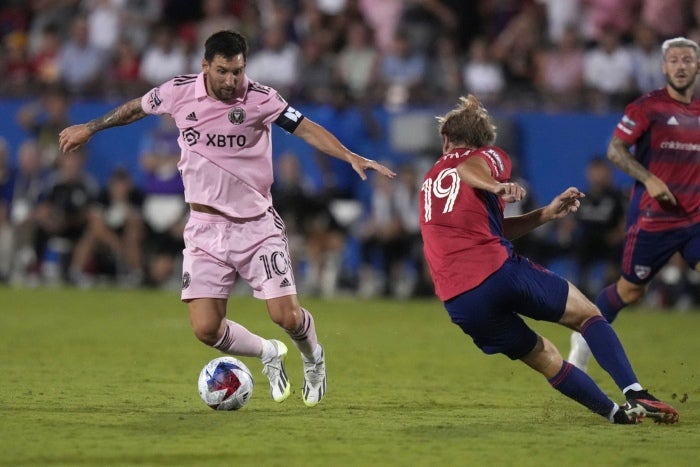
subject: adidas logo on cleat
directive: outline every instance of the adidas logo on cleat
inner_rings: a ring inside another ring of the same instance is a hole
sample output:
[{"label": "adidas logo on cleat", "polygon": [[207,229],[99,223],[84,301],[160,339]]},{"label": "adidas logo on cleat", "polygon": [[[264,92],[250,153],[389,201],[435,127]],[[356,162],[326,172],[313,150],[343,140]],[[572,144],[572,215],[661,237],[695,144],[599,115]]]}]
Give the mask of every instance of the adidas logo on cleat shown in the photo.
[{"label": "adidas logo on cleat", "polygon": [[192,112],[186,116],[186,120],[194,121],[198,121],[197,117],[195,113],[196,112]]},{"label": "adidas logo on cleat", "polygon": [[285,277],[281,283],[280,284],[280,288],[289,287],[293,284]]}]

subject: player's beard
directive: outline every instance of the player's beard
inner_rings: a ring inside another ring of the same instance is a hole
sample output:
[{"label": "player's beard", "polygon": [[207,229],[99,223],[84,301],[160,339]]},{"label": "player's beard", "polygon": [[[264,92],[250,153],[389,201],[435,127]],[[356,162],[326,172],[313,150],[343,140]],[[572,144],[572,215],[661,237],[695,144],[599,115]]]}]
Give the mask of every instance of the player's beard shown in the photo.
[{"label": "player's beard", "polygon": [[667,76],[667,84],[673,89],[677,92],[682,95],[686,93],[687,90],[691,88],[694,84],[694,80],[689,80],[687,84],[683,86],[676,85],[671,78]]}]

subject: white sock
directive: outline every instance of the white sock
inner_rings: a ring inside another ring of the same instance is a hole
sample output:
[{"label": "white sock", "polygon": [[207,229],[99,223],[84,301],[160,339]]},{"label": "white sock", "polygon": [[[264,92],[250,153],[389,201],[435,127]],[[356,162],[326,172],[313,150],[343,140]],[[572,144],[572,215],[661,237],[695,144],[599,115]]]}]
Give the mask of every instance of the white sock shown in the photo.
[{"label": "white sock", "polygon": [[262,339],[262,346],[261,361],[265,362],[270,360],[277,355],[277,349],[273,343],[266,339]]},{"label": "white sock", "polygon": [[631,390],[634,391],[642,391],[643,389],[643,387],[638,383],[634,383],[630,385],[623,389],[623,394],[624,394]]}]

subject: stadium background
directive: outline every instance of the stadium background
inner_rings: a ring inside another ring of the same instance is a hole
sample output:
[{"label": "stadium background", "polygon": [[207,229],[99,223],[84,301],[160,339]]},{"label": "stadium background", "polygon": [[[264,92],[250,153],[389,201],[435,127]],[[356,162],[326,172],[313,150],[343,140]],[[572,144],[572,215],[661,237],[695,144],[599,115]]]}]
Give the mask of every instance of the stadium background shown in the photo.
[{"label": "stadium background", "polygon": [[[592,158],[603,155],[613,129],[626,103],[641,93],[662,85],[659,44],[666,38],[678,35],[700,38],[700,0],[527,0],[523,1],[389,0],[228,0],[69,0],[36,2],[7,1],[0,5],[0,35],[2,39],[0,98],[0,128],[10,168],[16,164],[20,144],[36,136],[19,122],[18,114],[28,107],[41,106],[44,94],[59,89],[69,98],[68,122],[92,119],[177,73],[198,73],[202,41],[213,29],[236,28],[244,32],[250,41],[249,76],[275,87],[306,115],[328,127],[351,149],[397,168],[414,167],[420,175],[440,151],[434,117],[453,107],[459,94],[474,93],[488,106],[499,128],[499,142],[517,163],[518,176],[529,188],[531,204],[542,204],[570,184],[586,189],[585,171]],[[104,186],[115,167],[127,168],[138,184],[144,179],[139,166],[144,137],[158,125],[157,118],[148,118],[127,126],[100,133],[88,144],[87,170]],[[357,203],[358,227],[347,228],[343,267],[356,275],[364,262],[388,276],[381,252],[366,252],[367,243],[358,233],[372,214],[373,183],[360,183],[350,175],[351,190],[342,194]],[[300,163],[313,197],[334,197],[328,170],[309,146],[273,127],[275,163],[282,154],[293,154]],[[668,290],[678,289],[678,298],[651,299],[658,306],[675,305],[680,296],[684,308],[700,300],[699,276],[674,262]],[[570,244],[557,259],[533,257],[575,281],[576,273]],[[363,67],[342,69],[349,52],[372,59],[362,85],[354,72]],[[614,185],[627,192],[632,180],[615,169]],[[336,100],[342,94],[349,105],[339,111]],[[558,236],[556,225],[546,236]],[[368,128],[367,115],[376,127]]]}]

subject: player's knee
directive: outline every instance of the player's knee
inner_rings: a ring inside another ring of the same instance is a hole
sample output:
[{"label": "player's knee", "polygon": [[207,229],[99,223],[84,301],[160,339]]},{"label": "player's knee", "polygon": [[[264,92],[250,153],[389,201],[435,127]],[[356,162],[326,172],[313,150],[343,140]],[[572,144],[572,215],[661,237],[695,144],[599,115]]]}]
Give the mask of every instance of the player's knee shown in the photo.
[{"label": "player's knee", "polygon": [[207,345],[212,346],[218,342],[219,337],[218,332],[219,326],[211,325],[207,323],[192,323],[192,329],[194,334],[196,338],[202,342]]},{"label": "player's knee", "polygon": [[643,298],[646,293],[647,287],[643,285],[634,284],[628,283],[618,284],[618,293],[623,302],[628,305],[633,304],[637,302]]},{"label": "player's knee", "polygon": [[297,306],[286,306],[270,312],[271,319],[274,323],[288,331],[292,331],[298,328],[301,321],[301,309]]}]

